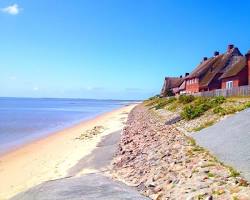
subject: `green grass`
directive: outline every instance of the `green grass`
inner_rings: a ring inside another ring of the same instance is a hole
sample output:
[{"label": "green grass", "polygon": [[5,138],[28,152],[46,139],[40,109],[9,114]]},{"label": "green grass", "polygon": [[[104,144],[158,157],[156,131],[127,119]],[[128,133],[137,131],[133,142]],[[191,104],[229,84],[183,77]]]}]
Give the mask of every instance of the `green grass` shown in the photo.
[{"label": "green grass", "polygon": [[209,179],[210,178],[212,178],[216,176],[216,175],[210,172],[208,174]]},{"label": "green grass", "polygon": [[[157,110],[161,109],[165,109],[174,112],[179,112],[184,120],[191,120],[199,117],[203,115],[207,110],[212,110],[212,113],[221,116],[232,114],[243,110],[250,107],[250,100],[246,98],[242,99],[243,98],[225,98],[221,96],[208,98],[204,97],[195,97],[191,95],[180,95],[178,98],[174,97],[170,97],[162,98],[158,96],[154,96],[144,101],[144,105],[153,109]],[[212,122],[208,122],[208,123],[196,128],[195,131],[198,131],[208,126],[212,125]]]},{"label": "green grass", "polygon": [[232,167],[228,166],[228,170],[229,170],[230,177],[236,177],[240,176],[240,173]]},{"label": "green grass", "polygon": [[218,190],[215,190],[211,193],[214,195],[220,196],[221,195],[225,193],[226,192],[222,189]]},{"label": "green grass", "polygon": [[184,107],[182,113],[181,111],[181,115],[184,119],[189,120],[196,118],[202,115],[207,111],[211,109],[216,107],[225,102],[225,98],[220,96],[218,97],[210,98],[198,97],[190,104]]},{"label": "green grass", "polygon": [[211,121],[206,122],[200,126],[196,128],[193,129],[193,131],[197,132],[205,128],[212,126],[216,121],[215,120],[211,120]]}]

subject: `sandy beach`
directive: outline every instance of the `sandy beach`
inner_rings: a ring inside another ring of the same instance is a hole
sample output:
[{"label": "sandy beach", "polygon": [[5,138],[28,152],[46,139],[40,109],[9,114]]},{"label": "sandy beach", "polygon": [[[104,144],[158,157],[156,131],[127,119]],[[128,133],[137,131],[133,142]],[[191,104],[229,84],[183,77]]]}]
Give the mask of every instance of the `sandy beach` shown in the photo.
[{"label": "sandy beach", "polygon": [[[31,143],[0,157],[0,200],[8,199],[17,194],[45,181],[57,179],[67,176],[69,169],[76,165],[78,161],[89,154],[95,149],[98,142],[100,142],[102,137],[122,129],[127,118],[127,116],[130,111],[135,105],[129,105],[104,114],[97,117],[74,126],[55,133],[47,137]],[[87,133],[90,133],[90,130],[95,130],[94,127],[102,127],[102,131],[98,134],[93,135],[91,138],[81,137]]]}]

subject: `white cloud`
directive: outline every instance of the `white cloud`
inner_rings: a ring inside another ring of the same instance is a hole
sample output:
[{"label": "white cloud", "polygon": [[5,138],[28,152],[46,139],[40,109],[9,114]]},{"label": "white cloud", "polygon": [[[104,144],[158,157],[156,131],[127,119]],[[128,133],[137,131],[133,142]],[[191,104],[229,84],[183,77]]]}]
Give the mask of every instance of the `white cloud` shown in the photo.
[{"label": "white cloud", "polygon": [[12,15],[16,15],[19,14],[21,9],[20,8],[18,5],[19,4],[15,4],[11,5],[7,7],[1,9],[2,12]]}]

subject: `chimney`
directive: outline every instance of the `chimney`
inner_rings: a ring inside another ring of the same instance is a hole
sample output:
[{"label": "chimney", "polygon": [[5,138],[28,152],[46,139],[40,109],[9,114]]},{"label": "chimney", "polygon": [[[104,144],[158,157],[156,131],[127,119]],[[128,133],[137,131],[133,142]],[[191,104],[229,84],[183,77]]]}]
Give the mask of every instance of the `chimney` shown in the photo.
[{"label": "chimney", "polygon": [[180,75],[180,79],[181,78],[184,76]]},{"label": "chimney", "polygon": [[203,61],[206,61],[208,58],[207,57],[203,57]]},{"label": "chimney", "polygon": [[185,77],[187,77],[189,74],[190,73],[185,73]]},{"label": "chimney", "polygon": [[234,46],[233,44],[229,44],[227,50],[228,52],[235,47]]},{"label": "chimney", "polygon": [[219,52],[217,51],[214,52],[214,57],[218,56],[219,54]]}]

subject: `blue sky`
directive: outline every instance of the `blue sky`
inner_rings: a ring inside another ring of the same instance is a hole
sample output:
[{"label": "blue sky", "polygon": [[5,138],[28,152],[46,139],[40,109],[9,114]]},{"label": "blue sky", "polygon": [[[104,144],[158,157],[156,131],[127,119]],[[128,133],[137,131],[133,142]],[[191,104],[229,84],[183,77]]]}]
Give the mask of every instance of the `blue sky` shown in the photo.
[{"label": "blue sky", "polygon": [[232,3],[225,0],[161,0],[81,0],[67,1],[45,0],[0,0],[0,24],[1,28],[0,41],[0,96],[52,97],[135,99],[142,99],[157,93],[161,88],[165,76],[178,76],[192,70],[201,60],[205,56],[211,56],[215,50],[224,52],[228,44],[232,43],[239,47],[243,54],[250,49],[250,28],[249,24],[250,14],[250,1],[239,1]]}]

